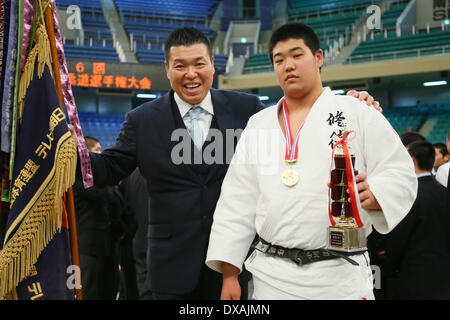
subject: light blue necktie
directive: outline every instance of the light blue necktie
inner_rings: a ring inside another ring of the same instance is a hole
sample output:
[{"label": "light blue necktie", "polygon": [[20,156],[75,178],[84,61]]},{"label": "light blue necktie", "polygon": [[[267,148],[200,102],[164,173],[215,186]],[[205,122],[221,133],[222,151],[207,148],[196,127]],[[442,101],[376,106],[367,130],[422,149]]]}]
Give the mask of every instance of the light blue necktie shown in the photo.
[{"label": "light blue necktie", "polygon": [[191,121],[188,130],[195,145],[200,151],[204,142],[203,136],[203,132],[198,122],[198,117],[202,109],[201,107],[197,106],[198,107],[191,108],[189,111],[189,115],[191,119]]}]

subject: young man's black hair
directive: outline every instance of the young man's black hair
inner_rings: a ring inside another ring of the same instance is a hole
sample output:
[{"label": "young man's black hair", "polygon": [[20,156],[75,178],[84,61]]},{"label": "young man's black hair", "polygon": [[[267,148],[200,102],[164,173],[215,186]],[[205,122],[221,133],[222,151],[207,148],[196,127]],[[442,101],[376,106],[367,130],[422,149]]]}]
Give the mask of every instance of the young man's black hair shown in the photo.
[{"label": "young man's black hair", "polygon": [[269,41],[269,56],[273,66],[273,50],[277,43],[285,41],[289,39],[303,39],[304,43],[308,46],[311,51],[313,55],[320,49],[320,41],[317,35],[313,29],[309,26],[303,23],[293,22],[284,25],[274,31]]},{"label": "young man's black hair", "polygon": [[418,140],[426,141],[426,139],[424,136],[417,132],[407,132],[400,135],[400,137],[402,142],[405,147],[408,147],[408,145],[415,141],[420,141]]},{"label": "young man's black hair", "polygon": [[165,43],[165,48],[164,46],[165,54],[165,59],[168,64],[169,62],[170,48],[174,46],[188,46],[193,45],[199,43],[203,43],[207,48],[209,55],[212,56],[211,44],[208,38],[199,30],[195,28],[191,27],[184,27],[175,30],[171,33]]},{"label": "young man's black hair", "polygon": [[419,169],[427,171],[432,171],[435,159],[435,150],[432,144],[427,141],[422,140],[418,140],[409,144],[407,148],[409,153],[417,162]]}]

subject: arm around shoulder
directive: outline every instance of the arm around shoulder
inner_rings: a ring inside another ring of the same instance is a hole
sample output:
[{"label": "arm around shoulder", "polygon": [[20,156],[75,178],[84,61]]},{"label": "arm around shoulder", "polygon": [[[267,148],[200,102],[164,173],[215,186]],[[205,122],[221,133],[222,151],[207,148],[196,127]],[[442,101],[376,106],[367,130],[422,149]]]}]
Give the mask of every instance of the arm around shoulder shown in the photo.
[{"label": "arm around shoulder", "polygon": [[90,153],[91,162],[95,185],[105,186],[106,185],[114,185],[126,177],[133,172],[137,165],[137,161],[136,157],[137,153],[137,139],[134,125],[130,113],[127,113],[125,120],[115,144],[110,148],[105,150],[100,154]]}]

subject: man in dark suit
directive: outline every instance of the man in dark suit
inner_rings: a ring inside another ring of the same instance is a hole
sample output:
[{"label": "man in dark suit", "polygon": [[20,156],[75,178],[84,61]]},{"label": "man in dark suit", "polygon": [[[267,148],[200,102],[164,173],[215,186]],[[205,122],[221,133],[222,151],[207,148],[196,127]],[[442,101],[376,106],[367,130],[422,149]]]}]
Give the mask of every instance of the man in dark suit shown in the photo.
[{"label": "man in dark suit", "polygon": [[135,279],[140,300],[148,300],[152,299],[152,294],[145,284],[147,272],[146,260],[147,250],[147,236],[149,208],[149,204],[147,184],[137,167],[130,176],[123,180],[119,187],[124,199],[128,213],[133,219],[137,227],[136,232],[133,237],[132,242],[132,250],[136,276],[136,279]]},{"label": "man in dark suit", "polygon": [[431,173],[435,157],[434,147],[427,141],[419,140],[408,145],[408,150],[414,162],[419,184],[417,198],[410,212],[386,238],[386,263],[384,271],[387,277],[385,290],[387,299],[450,299],[450,244],[448,231],[450,219],[450,209],[446,200],[447,196],[445,188],[435,181]]},{"label": "man in dark suit", "polygon": [[[116,247],[118,238],[116,224],[116,217],[120,214],[121,204],[121,200],[111,187],[103,187],[95,186],[88,189],[84,189],[82,180],[78,179],[73,186],[79,247],[83,297],[86,300],[110,300],[116,298],[118,287],[118,269],[117,252]],[[85,136],[85,140],[89,151],[95,153],[100,153],[102,147],[96,138]]]},{"label": "man in dark suit", "polygon": [[[147,266],[148,270],[147,284],[155,299],[220,299],[222,276],[204,265],[213,215],[220,192],[221,186],[241,130],[245,127],[249,118],[264,107],[256,96],[244,93],[211,89],[214,75],[214,62],[209,41],[198,29],[185,27],[171,32],[165,45],[166,70],[172,89],[161,98],[144,104],[128,113],[115,145],[99,155],[90,154],[95,184],[100,185],[113,184],[126,177],[138,166],[146,179],[150,201]],[[245,271],[240,276],[243,299],[247,297],[247,284],[251,274]],[[374,99],[365,92],[358,95],[360,99],[367,100],[369,105]]]},{"label": "man in dark suit", "polygon": [[[166,44],[166,70],[173,89],[161,98],[144,104],[128,113],[115,145],[101,154],[90,154],[95,185],[112,185],[131,174],[137,165],[147,181],[150,200],[150,212],[148,229],[147,284],[155,299],[219,299],[221,287],[221,275],[205,266],[205,258],[214,209],[220,193],[220,188],[228,166],[225,158],[231,156],[226,148],[231,142],[233,152],[237,139],[235,135],[227,134],[226,130],[243,129],[251,115],[261,110],[263,106],[257,97],[249,94],[211,89],[214,73],[214,63],[208,39],[199,31],[193,28],[183,28],[172,33]],[[201,106],[201,113],[198,117],[197,130],[201,127],[205,138],[203,145],[195,146],[191,138],[190,128],[193,121],[186,111],[196,106]],[[225,152],[212,152],[215,162],[207,163],[210,148],[220,144]],[[242,278],[243,284],[249,281],[249,273]],[[175,153],[176,146],[189,146]]]}]

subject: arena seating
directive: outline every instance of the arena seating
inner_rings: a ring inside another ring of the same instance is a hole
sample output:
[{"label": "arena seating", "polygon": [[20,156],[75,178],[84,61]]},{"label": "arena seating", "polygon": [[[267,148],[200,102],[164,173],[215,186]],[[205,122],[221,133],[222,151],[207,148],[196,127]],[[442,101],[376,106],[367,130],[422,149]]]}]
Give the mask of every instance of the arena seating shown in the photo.
[{"label": "arena seating", "polygon": [[446,53],[450,52],[450,46],[447,44],[450,43],[450,30],[445,31],[436,31],[429,33],[422,33],[410,35],[406,35],[399,37],[392,37],[385,39],[381,39],[367,40],[361,43],[352,53],[346,63],[366,62],[370,61],[402,58],[416,56],[435,54]]},{"label": "arena seating", "polygon": [[429,110],[429,114],[428,118],[436,121],[432,129],[427,136],[427,139],[432,143],[436,143],[440,142],[445,143],[448,130],[450,130],[450,104],[433,104],[428,106]]},{"label": "arena seating", "polygon": [[164,18],[171,20],[188,21],[205,21],[209,14],[211,13],[210,10],[215,1],[213,0],[198,0],[194,1],[176,0],[154,0],[150,1],[144,0],[115,0],[116,5],[120,13],[124,15],[147,17]]},{"label": "arena seating", "polygon": [[[343,41],[343,45],[346,45],[352,32],[352,26],[365,16],[365,11],[368,5],[372,4],[372,0],[363,1],[351,0],[337,1],[315,0],[290,0],[289,5],[288,14],[290,22],[301,22],[310,25],[316,32],[320,40],[320,45],[324,52],[336,41]],[[266,52],[251,55],[245,65],[244,73],[251,73],[268,72],[273,70],[269,59]]]},{"label": "arena seating", "polygon": [[[206,26],[208,17],[211,13],[211,9],[216,1],[212,0],[201,0],[194,2],[189,2],[180,0],[156,1],[144,1],[116,0],[115,3],[125,29],[133,43],[137,57],[140,62],[159,63],[164,62],[163,45],[169,35],[174,29],[184,26],[192,26],[199,29],[211,40],[214,36],[213,31]],[[82,13],[81,18],[85,36],[85,41],[83,45],[79,45],[72,40],[66,40],[65,45],[67,57],[72,58],[88,59],[101,56],[103,60],[118,61],[118,56],[113,44],[112,35],[103,14],[99,0],[56,0],[57,6],[63,9],[74,4],[80,7]],[[225,68],[227,57],[216,55],[216,65],[222,72]]]},{"label": "arena seating", "polygon": [[427,140],[433,143],[441,142],[445,143],[447,131],[450,129],[450,104],[429,104],[416,107],[396,107],[383,110],[384,115],[399,135],[408,131],[417,131],[419,132],[427,120],[431,120],[435,121],[434,125],[426,135]]},{"label": "arena seating", "polygon": [[385,29],[389,31],[395,31],[396,27],[396,24],[397,20],[408,4],[409,0],[401,0],[400,2],[394,3],[391,6],[386,12],[384,12],[381,18],[381,25],[382,29]]},{"label": "arena seating", "polygon": [[79,112],[79,117],[81,125],[83,129],[83,134],[86,136],[92,136],[98,139],[103,149],[110,147],[115,143],[115,140],[119,133],[124,119],[124,115],[102,115],[93,113]]},{"label": "arena seating", "polygon": [[191,26],[201,30],[211,40],[214,35],[212,30],[206,26],[208,17],[211,13],[211,8],[216,1],[210,0],[201,0],[193,2],[178,0],[170,0],[164,1],[160,0],[152,1],[116,0],[115,2],[125,28],[134,44],[137,57],[140,62],[152,62],[159,63],[164,61],[164,56],[162,46],[171,32],[177,28],[185,26]]},{"label": "arena seating", "polygon": [[389,122],[399,135],[408,131],[418,131],[420,128],[420,126],[426,117],[427,109],[426,107],[419,108],[417,107],[393,107],[395,108],[385,109],[383,112],[384,115]]},{"label": "arena seating", "polygon": [[400,0],[391,6],[389,10],[384,13],[381,18],[382,29],[379,31],[375,31],[368,34],[366,40],[361,42],[346,61],[346,63],[353,63],[375,61],[402,58],[443,53],[450,52],[450,47],[448,44],[450,41],[450,30],[435,30],[429,33],[423,30],[414,34],[408,34],[397,36],[396,27],[396,21],[408,4],[407,0]]},{"label": "arena seating", "polygon": [[365,8],[369,5],[378,2],[371,0],[289,0],[289,6],[288,15],[291,17],[297,17],[299,18],[310,15],[320,15],[353,10],[357,9]]},{"label": "arena seating", "polygon": [[329,15],[303,19],[291,19],[291,21],[296,21],[301,22],[307,24],[313,28],[316,32],[320,39],[325,39],[336,38],[342,35],[351,33],[351,25],[364,15],[364,9],[360,9],[354,11],[342,13],[331,14]]},{"label": "arena seating", "polygon": [[447,132],[450,128],[450,113],[445,114],[432,116],[437,120],[437,121],[435,125],[427,137],[428,140],[432,143],[440,143],[438,142],[444,143],[446,142],[446,138]]},{"label": "arena seating", "polygon": [[272,67],[270,59],[267,52],[262,52],[264,53],[260,53],[252,54],[246,62],[245,65],[244,69],[244,73],[250,73],[269,72],[273,71],[273,67]]},{"label": "arena seating", "polygon": [[84,44],[81,45],[72,40],[66,40],[64,47],[67,58],[90,59],[94,57],[102,57],[102,59],[109,61],[118,61],[119,59],[113,44],[112,36],[108,24],[104,18],[102,9],[99,0],[77,0],[75,3],[71,0],[56,0],[57,8],[64,9],[71,5],[76,4],[81,9],[81,20],[84,32]]},{"label": "arena seating", "polygon": [[69,0],[55,0],[57,7],[60,7],[65,8],[72,5],[77,5],[81,10],[81,12],[86,12],[102,14],[102,8],[100,2],[97,0],[75,0],[77,1]]}]

